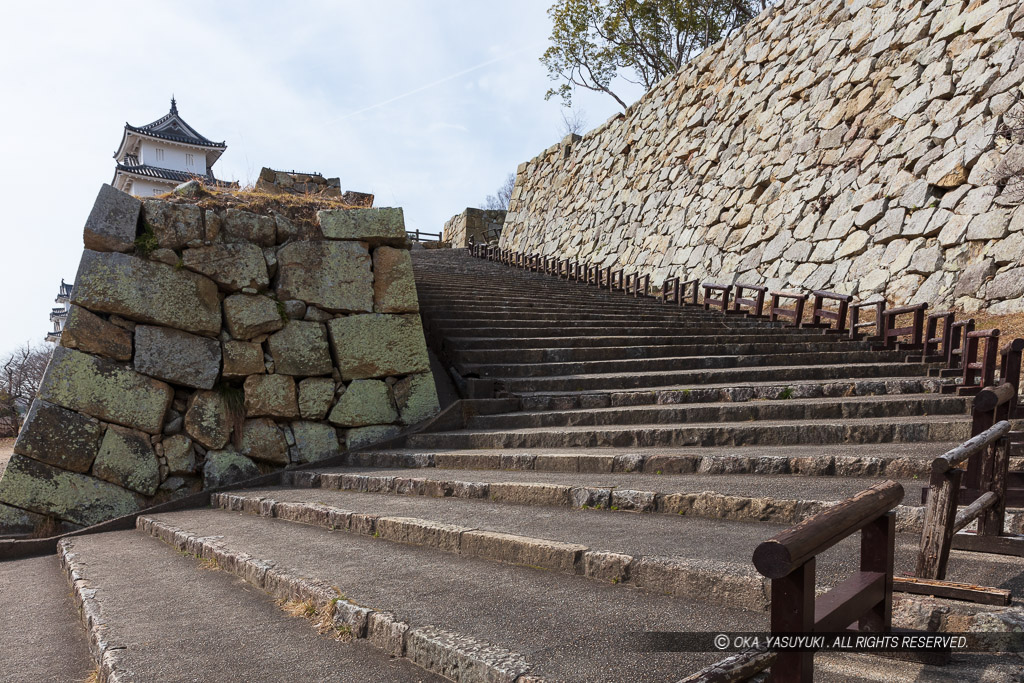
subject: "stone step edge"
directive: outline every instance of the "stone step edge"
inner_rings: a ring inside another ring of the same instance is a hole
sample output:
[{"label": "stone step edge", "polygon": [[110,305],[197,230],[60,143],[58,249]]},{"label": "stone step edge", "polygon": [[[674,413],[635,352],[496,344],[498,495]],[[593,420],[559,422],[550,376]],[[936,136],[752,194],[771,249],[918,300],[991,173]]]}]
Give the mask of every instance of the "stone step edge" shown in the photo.
[{"label": "stone step edge", "polygon": [[[423,450],[414,454],[389,451],[371,451],[348,454],[345,465],[351,467],[523,471],[602,474],[615,473],[733,475],[742,474],[775,474],[800,476],[887,477],[895,479],[920,478],[924,487],[929,476],[932,458],[916,456],[866,456],[844,455],[801,456],[732,454],[726,455],[657,455],[629,454],[607,455],[460,453],[456,450],[442,453]],[[1014,471],[1024,471],[1024,458],[1012,457],[1009,468]]]},{"label": "stone step edge", "polygon": [[[526,482],[478,482],[424,478],[313,472],[305,471],[288,473],[282,483],[287,486],[382,494],[407,495],[440,498],[448,497],[535,506],[547,506],[643,513],[656,513],[732,521],[796,524],[839,502],[808,499],[788,499],[727,495],[708,490],[688,493],[676,493],[606,487],[592,487]],[[923,530],[924,506],[898,505],[896,531],[902,533],[919,533]],[[1024,534],[1024,513],[1007,511],[1005,524],[1008,532]],[[916,491],[906,491],[909,497]]]},{"label": "stone step edge", "polygon": [[180,551],[211,562],[279,600],[292,600],[311,603],[319,610],[326,610],[336,628],[347,628],[354,638],[363,638],[390,656],[403,657],[423,669],[459,683],[543,683],[542,679],[529,675],[531,666],[518,652],[430,625],[414,626],[391,613],[367,608],[341,596],[336,588],[316,579],[301,576],[298,572],[232,548],[217,537],[204,537],[151,517],[139,516],[137,525],[140,530]]},{"label": "stone step edge", "polygon": [[127,645],[114,643],[109,640],[107,625],[103,615],[102,604],[98,596],[100,589],[86,577],[85,564],[78,559],[74,549],[74,538],[62,538],[57,545],[57,552],[60,566],[71,588],[73,597],[79,608],[79,614],[86,629],[90,652],[97,667],[97,680],[109,683],[127,683],[132,680],[130,674],[122,667],[123,652],[127,649]]},{"label": "stone step edge", "polygon": [[636,556],[615,552],[594,550],[580,544],[555,541],[436,522],[417,518],[360,513],[319,503],[277,501],[270,497],[232,494],[213,494],[210,505],[222,509],[362,535],[399,543],[428,547],[441,552],[582,576],[601,581],[644,588],[678,597],[700,595],[707,604],[762,611],[768,608],[770,582],[750,566],[704,559],[699,564],[686,558],[662,556]]}]

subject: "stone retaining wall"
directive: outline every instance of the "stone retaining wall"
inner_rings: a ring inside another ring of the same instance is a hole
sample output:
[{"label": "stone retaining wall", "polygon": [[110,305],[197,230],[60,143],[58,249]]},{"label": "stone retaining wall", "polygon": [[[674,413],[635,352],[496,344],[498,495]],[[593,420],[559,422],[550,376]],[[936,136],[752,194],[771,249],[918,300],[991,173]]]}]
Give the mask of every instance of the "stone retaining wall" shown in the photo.
[{"label": "stone retaining wall", "polygon": [[630,109],[583,137],[571,136],[520,166],[500,245],[505,248],[572,258],[649,273],[655,286],[674,274],[787,288],[824,288],[868,299],[882,296],[897,304],[914,300],[998,313],[1024,312],[1024,187],[1005,178],[1024,169],[1024,46],[1024,8],[1015,0],[786,0],[758,17],[733,37],[712,47],[657,86]]},{"label": "stone retaining wall", "polygon": [[310,462],[395,435],[403,426],[426,420],[439,410],[428,361],[401,208],[319,210],[315,224],[294,223],[282,215],[261,215],[231,208],[201,208],[202,199],[142,200],[103,186],[84,230],[85,249],[78,272],[68,322],[0,483],[0,532],[30,529],[47,515],[70,525],[89,525],[173,498],[293,465]]},{"label": "stone retaining wall", "polygon": [[463,212],[456,215],[446,222],[443,229],[442,241],[450,243],[452,248],[463,248],[468,246],[471,240],[477,243],[488,243],[499,239],[506,216],[506,211],[468,208]]}]

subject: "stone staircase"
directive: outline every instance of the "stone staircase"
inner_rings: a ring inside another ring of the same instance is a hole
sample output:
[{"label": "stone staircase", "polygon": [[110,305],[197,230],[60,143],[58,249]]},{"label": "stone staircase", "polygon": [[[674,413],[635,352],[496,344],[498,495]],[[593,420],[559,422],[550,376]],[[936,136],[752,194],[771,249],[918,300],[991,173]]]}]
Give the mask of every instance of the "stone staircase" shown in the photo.
[{"label": "stone staircase", "polygon": [[[913,570],[921,518],[918,495],[931,459],[969,435],[968,399],[939,391],[948,380],[928,376],[929,364],[906,363],[905,352],[873,352],[867,344],[741,317],[638,300],[471,258],[462,250],[415,252],[418,290],[428,337],[460,387],[482,398],[457,405],[401,444],[349,453],[347,466],[287,471],[282,485],[214,494],[209,508],[142,515],[136,529],[65,538],[54,557],[12,560],[0,564],[0,606],[21,648],[0,648],[0,680],[73,680],[97,662],[101,680],[239,680],[676,681],[724,657],[718,652],[640,652],[636,633],[647,631],[754,631],[768,628],[768,583],[750,563],[754,547],[787,526],[884,478],[900,479],[908,493],[898,515],[897,574]],[[994,628],[1020,618],[1024,561],[954,551],[948,579],[1012,588],[1015,607],[998,609],[911,596],[897,598],[896,622],[911,628]],[[1014,655],[960,655],[946,668],[859,655],[818,654],[815,674],[822,681],[1020,681],[1020,660]],[[819,587],[831,586],[856,569],[857,537],[851,537],[818,559]],[[4,590],[24,575],[51,586],[39,604],[48,616],[33,623],[24,590]],[[73,601],[52,592],[62,570],[73,586]],[[86,631],[69,629],[77,606]]]}]

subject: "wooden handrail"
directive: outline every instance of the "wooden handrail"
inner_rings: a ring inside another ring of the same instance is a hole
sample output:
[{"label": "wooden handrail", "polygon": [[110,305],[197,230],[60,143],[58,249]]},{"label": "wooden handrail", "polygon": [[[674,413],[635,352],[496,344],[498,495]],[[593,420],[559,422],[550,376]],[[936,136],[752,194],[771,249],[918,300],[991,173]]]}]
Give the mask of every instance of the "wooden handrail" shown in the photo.
[{"label": "wooden handrail", "polygon": [[754,565],[760,573],[769,578],[783,578],[795,569],[897,506],[904,496],[904,488],[897,482],[889,480],[873,486],[838,504],[819,513],[757,546],[753,556]]},{"label": "wooden handrail", "polygon": [[[823,290],[815,290],[811,292],[814,297],[811,326],[822,326],[821,319],[835,321],[836,326],[833,331],[841,333],[846,330],[846,320],[849,305],[853,298],[852,296]],[[839,302],[838,311],[834,312],[823,307],[825,299]],[[825,323],[824,327],[829,327],[829,323]]]},{"label": "wooden handrail", "polygon": [[[806,302],[807,295],[781,292],[772,292],[769,313],[769,320],[773,322],[777,321],[780,316],[785,317],[790,317],[793,321],[792,326],[799,329],[802,325],[803,313]],[[780,299],[784,298],[796,301],[794,309],[785,309],[780,306]]]},{"label": "wooden handrail", "polygon": [[1001,438],[1011,430],[1011,423],[1007,421],[1002,421],[934,459],[931,468],[932,474],[944,474],[994,442]]}]

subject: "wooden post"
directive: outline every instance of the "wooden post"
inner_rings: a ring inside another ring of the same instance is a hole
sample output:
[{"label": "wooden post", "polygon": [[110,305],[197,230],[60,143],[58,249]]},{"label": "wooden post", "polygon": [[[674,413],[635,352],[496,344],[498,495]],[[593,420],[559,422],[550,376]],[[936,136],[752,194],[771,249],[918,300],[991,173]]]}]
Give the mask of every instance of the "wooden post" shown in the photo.
[{"label": "wooden post", "polygon": [[861,530],[861,557],[860,568],[861,572],[873,572],[885,574],[886,578],[883,599],[859,618],[859,629],[863,631],[887,632],[891,630],[895,529],[896,514],[893,510],[874,520]]},{"label": "wooden post", "polygon": [[941,580],[945,578],[952,541],[953,531],[963,471],[958,467],[942,472],[932,471],[915,577],[925,579]]},{"label": "wooden post", "polygon": [[[813,632],[815,617],[815,559],[811,558],[784,577],[771,580],[771,606],[770,627],[773,634],[808,634]],[[771,682],[776,683],[797,683],[813,681],[813,652],[780,652],[771,669]]]}]

